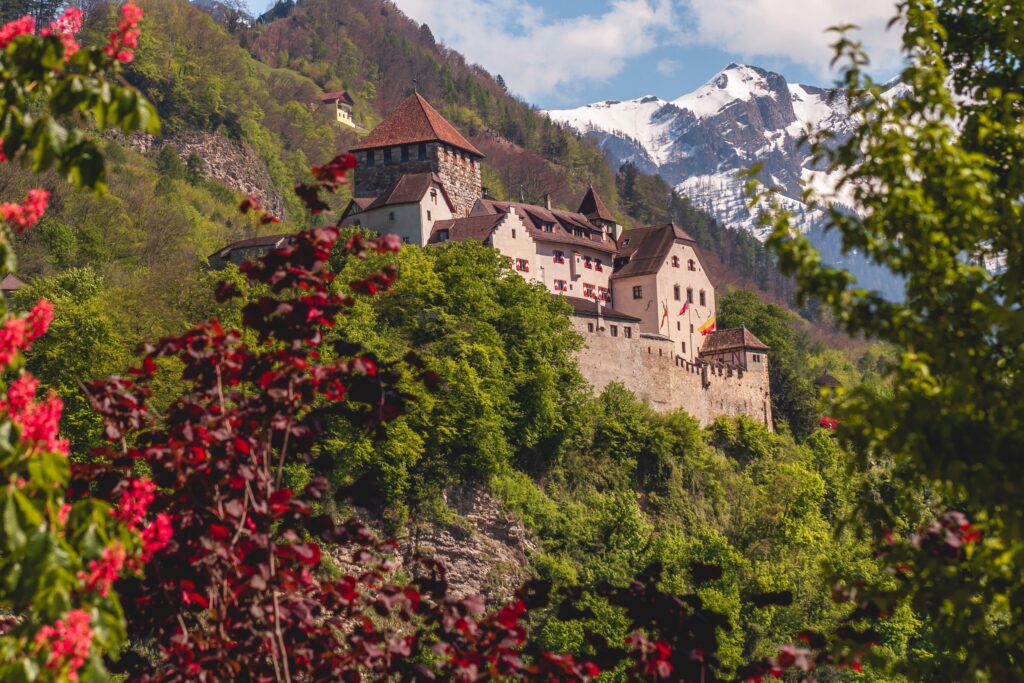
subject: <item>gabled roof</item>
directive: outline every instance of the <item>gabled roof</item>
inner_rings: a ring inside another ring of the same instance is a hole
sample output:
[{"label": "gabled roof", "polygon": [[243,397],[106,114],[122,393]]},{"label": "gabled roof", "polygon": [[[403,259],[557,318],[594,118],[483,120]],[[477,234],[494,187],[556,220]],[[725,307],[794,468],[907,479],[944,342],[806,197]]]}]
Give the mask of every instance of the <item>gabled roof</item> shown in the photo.
[{"label": "gabled roof", "polygon": [[618,257],[627,257],[629,261],[616,270],[612,278],[624,278],[655,273],[659,271],[668,255],[673,244],[680,241],[696,244],[692,237],[673,223],[662,225],[636,228],[623,232],[618,241]]},{"label": "gabled roof", "polygon": [[[439,220],[434,223],[431,234],[428,240],[428,244],[438,244],[444,241],[462,242],[472,240],[483,242],[488,239],[501,222],[506,219],[506,214],[487,214],[453,219]],[[447,240],[440,240],[440,232],[448,230]]]},{"label": "gabled roof", "polygon": [[597,301],[579,297],[569,296],[562,294],[553,294],[551,295],[563,299],[572,306],[574,314],[587,317],[598,317],[629,322],[641,322],[641,319],[620,312],[612,308],[605,306]]},{"label": "gabled roof", "polygon": [[437,184],[450,210],[454,211],[454,206],[440,178],[436,173],[404,174],[366,207],[363,211],[368,211],[388,206],[412,203],[420,203],[433,184]]},{"label": "gabled roof", "polygon": [[281,234],[257,237],[246,239],[231,243],[214,253],[211,257],[225,258],[233,251],[240,249],[259,247],[270,249],[279,248],[288,242],[292,235],[287,233]]},{"label": "gabled roof", "polygon": [[608,209],[602,199],[591,184],[581,203],[578,212],[591,220],[602,220],[614,223],[618,223]]},{"label": "gabled roof", "polygon": [[[598,239],[606,234],[603,229],[593,224],[582,214],[515,202],[501,202],[490,199],[479,199],[474,209],[474,213],[508,213],[512,208],[520,215],[530,234],[537,241],[583,247],[612,254],[615,252],[615,242],[609,238],[602,241]],[[585,236],[579,237],[573,234],[573,230],[582,230]],[[551,233],[544,229],[545,224],[553,226]]]},{"label": "gabled roof", "polygon": [[27,285],[26,283],[12,273],[7,273],[0,282],[0,291],[8,292],[17,290]]},{"label": "gabled roof", "polygon": [[373,197],[364,197],[360,198],[351,198],[337,221],[339,227],[345,219],[352,215],[358,214],[364,211],[377,199]]},{"label": "gabled roof", "polygon": [[320,96],[320,101],[326,103],[332,103],[340,100],[341,101],[351,106],[354,105],[354,101],[346,91],[339,91],[335,92],[326,93]]},{"label": "gabled roof", "polygon": [[476,148],[421,96],[417,92],[406,99],[365,138],[350,149],[352,151],[364,150],[408,144],[431,142],[442,142],[482,158],[484,155]]},{"label": "gabled roof", "polygon": [[838,388],[843,386],[840,381],[828,372],[823,372],[823,374],[814,381],[814,385],[819,387]]},{"label": "gabled roof", "polygon": [[701,355],[739,349],[766,351],[770,348],[744,327],[740,327],[714,331],[708,334],[700,350]]}]

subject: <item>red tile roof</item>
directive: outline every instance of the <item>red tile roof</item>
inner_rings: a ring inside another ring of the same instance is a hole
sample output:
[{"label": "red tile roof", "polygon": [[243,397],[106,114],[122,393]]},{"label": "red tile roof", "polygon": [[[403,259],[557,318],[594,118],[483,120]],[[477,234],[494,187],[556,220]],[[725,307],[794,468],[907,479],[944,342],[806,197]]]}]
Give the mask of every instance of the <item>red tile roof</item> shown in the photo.
[{"label": "red tile roof", "polygon": [[12,273],[7,273],[0,282],[0,291],[8,292],[17,290],[27,285],[26,283]]},{"label": "red tile roof", "polygon": [[620,312],[593,300],[561,294],[553,294],[551,295],[563,299],[572,306],[574,314],[589,317],[601,317],[630,322],[640,322],[641,319]]},{"label": "red tile roof", "polygon": [[[582,214],[553,209],[549,210],[543,207],[528,204],[512,202],[501,202],[489,199],[480,199],[474,212],[507,213],[512,207],[523,220],[531,236],[537,241],[583,247],[611,254],[615,252],[615,240],[609,239],[602,241],[593,238],[606,234],[602,229],[594,225]],[[582,230],[585,236],[579,237],[572,233],[574,229]],[[544,229],[545,223],[553,226],[551,233]]]},{"label": "red tile roof", "polygon": [[583,199],[577,212],[592,220],[598,219],[610,222],[617,223],[616,220],[592,185],[591,185]]},{"label": "red tile roof", "polygon": [[770,348],[744,327],[739,327],[715,331],[708,334],[700,350],[700,355],[738,349],[762,350],[766,352]]},{"label": "red tile roof", "polygon": [[413,94],[403,102],[365,138],[350,149],[354,151],[373,149],[408,144],[431,142],[442,142],[482,158],[484,155],[463,136],[419,94]]},{"label": "red tile roof", "polygon": [[618,242],[619,250],[618,256],[628,258],[628,262],[616,270],[612,278],[624,278],[655,273],[660,270],[673,244],[677,241],[694,242],[693,238],[674,224],[670,223],[664,225],[635,228],[622,233]]},{"label": "red tile roof", "polygon": [[[439,244],[445,241],[461,242],[473,240],[482,242],[489,238],[496,228],[505,219],[506,215],[498,213],[473,216],[462,218],[435,221],[428,241],[429,244]],[[447,240],[440,240],[440,234],[441,230],[448,230]]]},{"label": "red tile roof", "polygon": [[439,176],[434,173],[419,173],[417,174],[404,174],[364,209],[368,211],[388,206],[420,202],[435,182],[440,188],[441,193],[448,205],[450,210],[454,211],[454,206]]},{"label": "red tile roof", "polygon": [[354,101],[346,91],[338,91],[334,92],[326,93],[320,96],[320,101],[326,103],[332,103],[339,100],[351,106],[354,105]]}]

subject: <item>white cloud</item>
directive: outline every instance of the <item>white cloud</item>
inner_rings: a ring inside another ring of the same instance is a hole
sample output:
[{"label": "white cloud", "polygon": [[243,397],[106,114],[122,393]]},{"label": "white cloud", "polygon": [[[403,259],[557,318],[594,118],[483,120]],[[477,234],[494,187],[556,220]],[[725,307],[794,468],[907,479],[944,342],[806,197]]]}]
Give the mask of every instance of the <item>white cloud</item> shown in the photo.
[{"label": "white cloud", "polygon": [[682,65],[679,60],[666,58],[658,61],[656,65],[656,71],[661,75],[667,77],[674,76]]},{"label": "white cloud", "polygon": [[605,81],[619,74],[628,62],[653,50],[676,24],[672,0],[615,0],[600,14],[561,19],[550,19],[539,6],[528,0],[395,0],[398,7],[415,20],[430,25],[433,33],[447,44],[494,73],[500,73],[513,91],[529,99],[545,97],[569,101],[582,84]]},{"label": "white cloud", "polygon": [[712,46],[756,64],[758,59],[779,59],[802,65],[825,78],[831,75],[829,64],[833,55],[831,46],[836,40],[835,34],[826,32],[829,27],[841,24],[856,24],[860,29],[855,35],[864,45],[872,61],[872,69],[883,73],[895,70],[900,63],[900,28],[885,29],[896,12],[895,0],[726,0],[681,0],[684,29],[680,37],[681,42]]}]

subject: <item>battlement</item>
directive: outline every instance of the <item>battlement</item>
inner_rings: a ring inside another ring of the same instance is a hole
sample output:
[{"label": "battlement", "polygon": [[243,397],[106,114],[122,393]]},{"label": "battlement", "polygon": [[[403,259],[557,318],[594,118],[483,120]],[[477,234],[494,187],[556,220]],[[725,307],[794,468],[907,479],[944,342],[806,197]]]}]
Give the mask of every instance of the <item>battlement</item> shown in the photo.
[{"label": "battlement", "polygon": [[581,373],[598,393],[612,382],[620,383],[657,410],[664,412],[681,409],[692,415],[704,426],[721,416],[745,416],[763,423],[771,430],[772,424],[768,367],[766,362],[753,368],[704,359],[690,361],[676,354],[672,340],[659,335],[641,334],[634,338],[612,336],[601,326],[590,332],[585,319],[572,316],[573,325],[584,338],[586,346],[577,354]]}]

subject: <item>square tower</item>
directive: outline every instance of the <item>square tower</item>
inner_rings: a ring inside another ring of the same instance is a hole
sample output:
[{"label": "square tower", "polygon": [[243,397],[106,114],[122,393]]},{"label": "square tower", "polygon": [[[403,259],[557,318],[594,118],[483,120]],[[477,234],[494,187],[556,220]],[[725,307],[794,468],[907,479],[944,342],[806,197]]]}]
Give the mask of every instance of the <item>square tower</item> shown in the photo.
[{"label": "square tower", "polygon": [[442,181],[455,209],[455,217],[467,217],[482,194],[480,162],[484,155],[462,135],[421,96],[417,93],[406,99],[366,137],[350,150],[357,158],[359,164],[355,172],[355,198],[376,198],[406,174],[433,173]]}]

